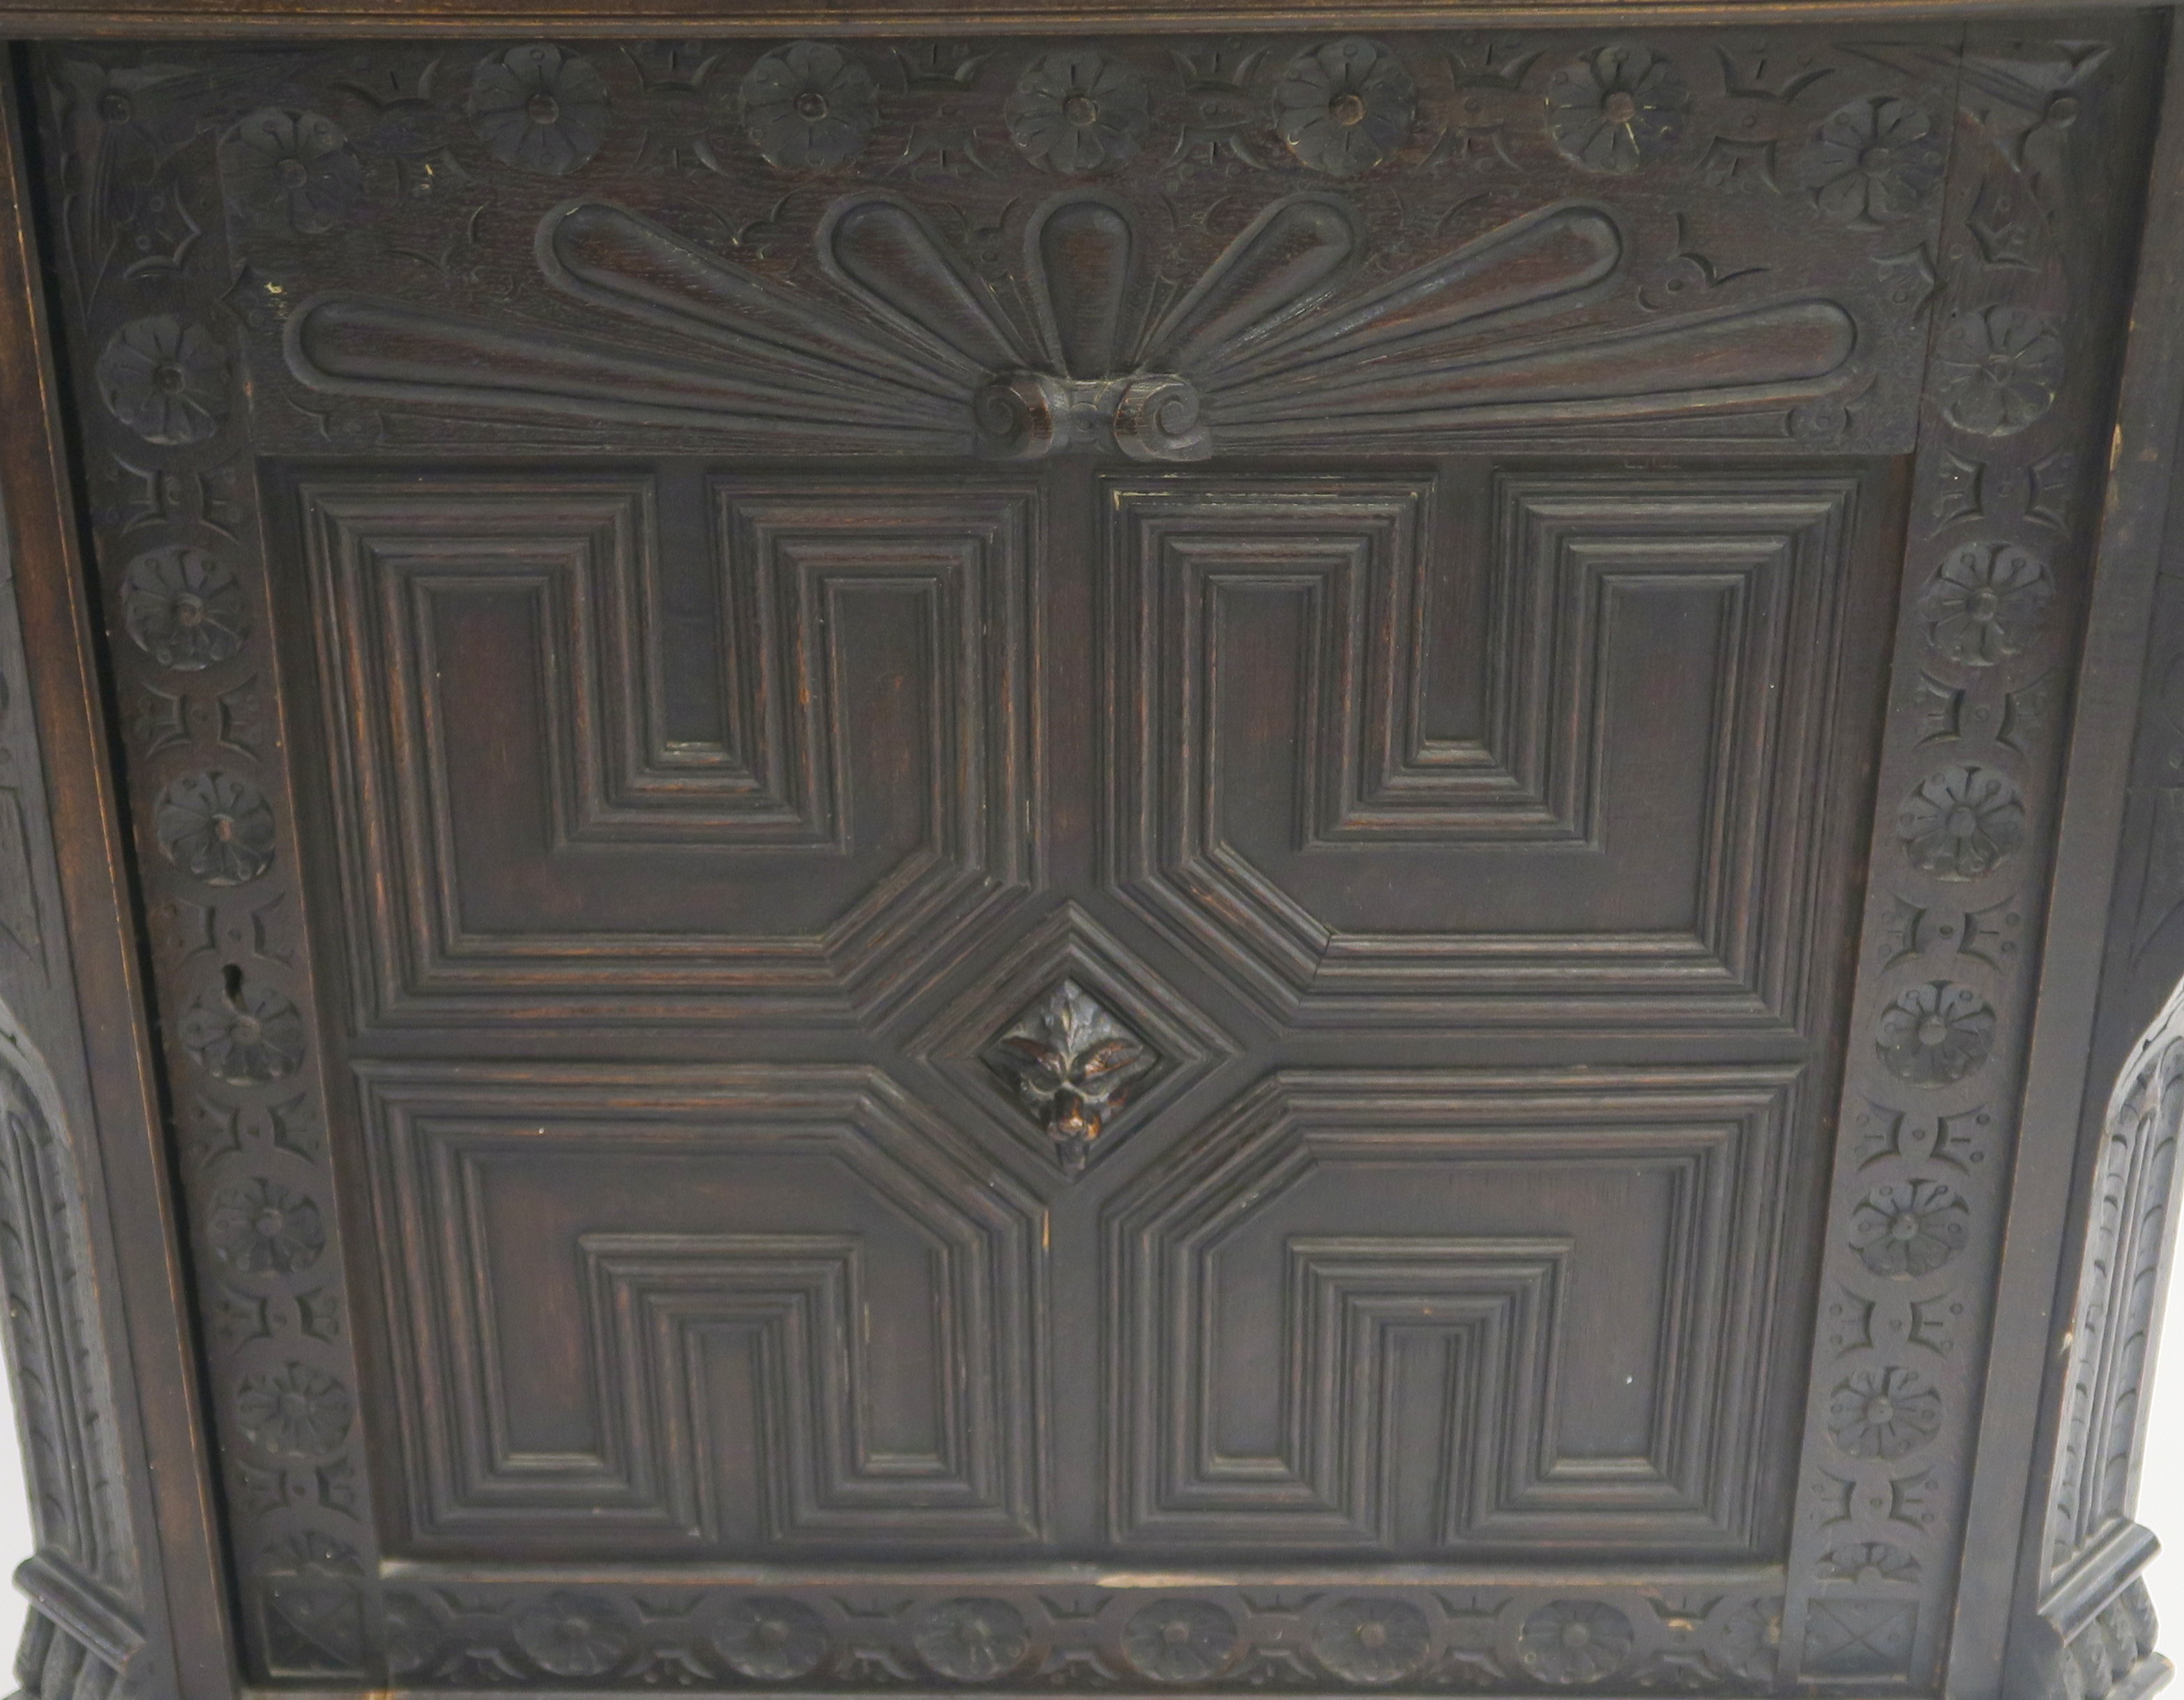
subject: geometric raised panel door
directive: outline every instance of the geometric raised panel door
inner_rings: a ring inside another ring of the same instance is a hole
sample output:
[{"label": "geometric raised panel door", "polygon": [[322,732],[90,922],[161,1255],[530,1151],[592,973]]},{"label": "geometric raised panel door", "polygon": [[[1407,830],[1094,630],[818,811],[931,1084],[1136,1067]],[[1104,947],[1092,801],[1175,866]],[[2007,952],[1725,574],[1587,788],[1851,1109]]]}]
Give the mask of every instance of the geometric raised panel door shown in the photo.
[{"label": "geometric raised panel door", "polygon": [[1110,483],[1102,492],[1114,666],[1109,678],[1115,855],[1125,891],[1149,918],[1209,955],[1276,1018],[1318,1026],[1802,1027],[1812,988],[1812,893],[1842,850],[1844,782],[1862,743],[1861,661],[1845,628],[1854,529],[1879,493],[1854,474],[1554,475],[1507,471],[1488,482],[1348,480],[1336,491],[1292,478]]},{"label": "geometric raised panel door", "polygon": [[[2176,1168],[2182,613],[2158,570],[2174,220],[2153,158],[2162,21],[2137,13],[1967,23],[1875,1],[1844,18],[1462,20],[1156,7],[1101,35],[1056,14],[991,37],[854,0],[777,38],[754,14],[633,39],[577,0],[543,23],[449,3],[402,25],[300,0],[294,40],[70,40],[23,53],[22,231],[0,313],[50,315],[52,368],[0,366],[23,450],[0,458],[26,639],[0,636],[0,1263],[46,1512],[25,1680],[38,1700],[268,1692],[1551,1692],[2139,1700],[2157,1676],[2133,1506],[2141,1381]],[[2152,311],[2120,284],[2142,239]]]},{"label": "geometric raised panel door", "polygon": [[337,817],[359,903],[357,989],[364,1020],[521,1022],[553,1009],[626,1022],[756,1012],[822,1018],[898,1000],[928,957],[1010,907],[1025,878],[1024,799],[1030,794],[1027,621],[1034,599],[1035,492],[1022,482],[945,493],[828,478],[579,478],[504,474],[495,478],[308,480],[297,493],[323,609],[322,666],[343,683]]}]

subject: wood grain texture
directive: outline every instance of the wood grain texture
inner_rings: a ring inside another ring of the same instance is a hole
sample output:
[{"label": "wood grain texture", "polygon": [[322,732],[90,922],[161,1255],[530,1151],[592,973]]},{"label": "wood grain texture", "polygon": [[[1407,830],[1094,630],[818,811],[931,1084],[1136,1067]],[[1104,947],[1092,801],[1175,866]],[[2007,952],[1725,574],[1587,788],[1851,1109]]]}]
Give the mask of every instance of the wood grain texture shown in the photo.
[{"label": "wood grain texture", "polygon": [[[255,1680],[313,1688],[1057,1687],[1935,1692],[1949,1664],[1973,1461],[2017,1114],[2091,541],[2152,80],[2143,20],[2072,16],[2037,28],[1329,30],[898,39],[60,45],[36,55],[93,543],[106,606],[243,1647]],[[2071,1551],[2089,1564],[2126,1514],[2103,1489]]]}]

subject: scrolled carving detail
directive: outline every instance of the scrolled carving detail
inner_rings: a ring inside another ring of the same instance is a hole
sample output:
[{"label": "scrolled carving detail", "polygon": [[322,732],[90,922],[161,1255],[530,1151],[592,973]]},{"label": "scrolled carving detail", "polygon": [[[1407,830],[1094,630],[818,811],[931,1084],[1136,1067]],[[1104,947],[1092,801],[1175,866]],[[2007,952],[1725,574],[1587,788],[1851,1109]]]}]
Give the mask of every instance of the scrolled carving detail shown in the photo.
[{"label": "scrolled carving detail", "polygon": [[[974,396],[972,409],[980,454],[994,459],[1027,460],[1042,458],[1071,438],[1076,419],[1074,387],[1067,382],[1044,374],[1026,372],[1000,376],[983,385]],[[1092,414],[1087,436],[1096,431],[1096,414]]]},{"label": "scrolled carving detail", "polygon": [[1202,403],[1196,388],[1184,378],[1173,376],[1147,376],[1131,380],[1121,387],[1114,404],[1110,428],[1117,447],[1129,459],[1150,461],[1182,461],[1204,459],[1212,453],[1211,433],[1203,420]]}]

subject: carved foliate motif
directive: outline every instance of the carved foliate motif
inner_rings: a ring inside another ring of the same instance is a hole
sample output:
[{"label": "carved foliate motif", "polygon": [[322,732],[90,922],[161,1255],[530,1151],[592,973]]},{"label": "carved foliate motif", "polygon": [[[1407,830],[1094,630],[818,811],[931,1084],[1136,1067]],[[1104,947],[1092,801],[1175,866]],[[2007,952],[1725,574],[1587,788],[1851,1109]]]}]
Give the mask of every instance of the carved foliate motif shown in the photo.
[{"label": "carved foliate motif", "polygon": [[994,1040],[984,1054],[989,1065],[1013,1084],[1026,1109],[1039,1121],[1055,1143],[1056,1157],[1067,1174],[1080,1173],[1109,1117],[1128,1100],[1136,1080],[1158,1066],[1159,1056],[1074,980],[1063,980]]}]

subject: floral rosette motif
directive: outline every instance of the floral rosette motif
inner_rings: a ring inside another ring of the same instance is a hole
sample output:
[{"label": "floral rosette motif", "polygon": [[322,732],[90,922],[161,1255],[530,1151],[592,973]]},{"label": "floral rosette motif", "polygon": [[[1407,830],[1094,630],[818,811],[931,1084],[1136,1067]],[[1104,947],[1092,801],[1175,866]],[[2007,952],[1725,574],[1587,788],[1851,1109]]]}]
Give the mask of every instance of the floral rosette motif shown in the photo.
[{"label": "floral rosette motif", "polygon": [[332,120],[313,112],[266,109],[242,119],[231,133],[226,159],[231,182],[242,198],[276,210],[298,233],[321,234],[332,230],[362,200],[362,169],[342,129]]},{"label": "floral rosette motif", "polygon": [[872,78],[864,65],[830,43],[804,40],[764,53],[745,75],[738,94],[743,120],[751,143],[769,164],[783,170],[838,170],[861,155],[878,121],[878,94]]},{"label": "floral rosette motif", "polygon": [[332,1377],[312,1366],[292,1363],[278,1371],[250,1378],[242,1384],[235,1403],[242,1434],[251,1445],[274,1457],[320,1458],[338,1447],[348,1435],[353,1416],[353,1402],[347,1390]]},{"label": "floral rosette motif", "polygon": [[1275,123],[1280,137],[1297,159],[1309,169],[1337,177],[1357,176],[1385,162],[1404,146],[1414,125],[1417,103],[1414,82],[1398,56],[1385,45],[1362,36],[1348,36],[1304,51],[1291,60],[1273,93]]},{"label": "floral rosette motif", "polygon": [[1034,165],[1064,175],[1112,170],[1134,155],[1142,144],[1150,120],[1150,94],[1145,81],[1128,65],[1093,48],[1072,48],[1047,53],[1027,68],[1003,107],[1013,145]]},{"label": "floral rosette motif", "polygon": [[1969,1235],[1969,1205],[1944,1182],[1916,1180],[1877,1187],[1854,1209],[1851,1224],[1851,1243],[1871,1273],[1892,1279],[1924,1277],[1943,1266],[1962,1249]]},{"label": "floral rosette motif", "polygon": [[1942,1396],[1911,1370],[1898,1367],[1857,1370],[1836,1389],[1828,1408],[1828,1427],[1838,1446],[1851,1458],[1891,1461],[1906,1456],[1932,1438],[1940,1427],[1943,1412]]},{"label": "floral rosette motif", "polygon": [[1951,319],[1936,338],[1933,356],[1935,393],[1947,422],[1974,435],[1996,437],[2014,434],[2045,415],[2062,384],[2065,354],[2059,332],[2048,315],[2035,309],[1993,306],[1960,313]]},{"label": "floral rosette motif", "polygon": [[300,1065],[305,1051],[303,1019],[293,1003],[270,986],[255,983],[242,985],[232,996],[217,996],[200,1002],[184,1017],[179,1029],[183,1044],[214,1077],[237,1085],[261,1084],[287,1077]]},{"label": "floral rosette motif", "polygon": [[1170,1682],[1201,1681],[1223,1669],[1239,1644],[1235,1622],[1226,1611],[1207,1601],[1182,1599],[1157,1602],[1139,1610],[1126,1623],[1122,1637],[1124,1651],[1134,1665],[1148,1676]]},{"label": "floral rosette motif", "polygon": [[274,861],[274,818],[261,791],[248,780],[219,772],[180,776],[164,789],[153,811],[153,830],[162,850],[176,867],[215,887],[239,885],[259,877]]},{"label": "floral rosette motif", "polygon": [[567,1677],[592,1677],[604,1675],[621,1664],[633,1649],[634,1641],[627,1625],[610,1601],[597,1596],[560,1590],[533,1602],[516,1615],[510,1630],[520,1647],[539,1668],[553,1675]]},{"label": "floral rosette motif", "polygon": [[242,1274],[276,1274],[288,1276],[309,1268],[317,1259],[326,1244],[324,1221],[315,1201],[263,1179],[224,1189],[216,1196],[208,1223],[209,1240],[214,1251],[229,1268]]},{"label": "floral rosette motif", "polygon": [[1527,1670],[1541,1680],[1559,1686],[1591,1683],[1612,1675],[1627,1664],[1636,1641],[1630,1619],[1617,1608],[1602,1602],[1566,1600],[1544,1606],[1526,1619],[1518,1636],[1518,1658]]},{"label": "floral rosette motif", "polygon": [[1751,1682],[1771,1684],[1776,1674],[1780,1654],[1783,1602],[1780,1597],[1753,1599],[1734,1609],[1719,1625],[1713,1644],[1713,1662],[1729,1675]]},{"label": "floral rosette motif", "polygon": [[2054,583],[2048,564],[2029,550],[2014,544],[1975,541],[1955,549],[1944,560],[1919,603],[1934,645],[1947,658],[1967,666],[1991,666],[2020,654],[2038,639],[2054,594]]},{"label": "floral rosette motif", "polygon": [[794,1680],[810,1675],[824,1663],[830,1647],[826,1624],[811,1607],[789,1598],[757,1597],[734,1600],[722,1611],[710,1636],[723,1662],[738,1675],[756,1681]]},{"label": "floral rosette motif", "polygon": [[149,443],[164,446],[184,446],[205,440],[217,432],[227,416],[231,403],[231,382],[227,354],[202,326],[187,324],[169,314],[134,320],[113,334],[97,362],[94,376],[102,399],[118,421]]},{"label": "floral rosette motif", "polygon": [[1924,780],[1900,805],[1897,833],[1914,866],[1944,880],[1962,881],[1979,878],[1999,865],[2025,841],[2027,818],[2017,787],[2007,776],[1993,769],[1973,766],[1946,768]]},{"label": "floral rosette motif", "polygon": [[593,159],[604,138],[611,111],[605,81],[588,59],[549,43],[529,43],[488,58],[476,68],[467,107],[472,126],[489,153],[504,164],[549,176],[567,175]]},{"label": "floral rosette motif", "polygon": [[912,1641],[920,1657],[938,1675],[959,1681],[983,1682],[1000,1677],[1022,1663],[1030,1650],[1031,1640],[1020,1612],[1005,1601],[990,1598],[961,1598],[941,1601],[922,1613],[912,1630]]},{"label": "floral rosette motif", "polygon": [[1547,128],[1557,148],[1577,164],[1598,171],[1623,175],[1669,153],[1680,141],[1691,99],[1686,84],[1672,61],[1641,46],[1615,44],[1601,48],[1556,72],[1546,92]]},{"label": "floral rosette motif", "polygon": [[1416,1670],[1431,1651],[1432,1631],[1425,1615],[1415,1606],[1401,1599],[1357,1598],[1337,1599],[1318,1614],[1311,1625],[1311,1647],[1318,1661],[1338,1677],[1360,1683],[1379,1684],[1396,1681]]},{"label": "floral rosette motif", "polygon": [[239,651],[249,630],[246,599],[228,565],[203,550],[177,544],[156,548],[134,558],[124,571],[121,586],[124,627],[133,642],[160,666],[180,671],[199,671],[228,660]]},{"label": "floral rosette motif", "polygon": [[1825,119],[1802,160],[1801,178],[1823,213],[1856,229],[1873,229],[1914,212],[1940,181],[1947,154],[1929,111],[1914,102],[1891,96],[1853,100]]},{"label": "floral rosette motif", "polygon": [[1916,1086],[1941,1087],[1962,1080],[1986,1061],[1992,1050],[1997,1023],[1994,1011],[1974,989],[1953,983],[1936,982],[1907,988],[1882,1012],[1878,1025],[1875,1042],[1885,1063],[1897,1077]]}]

